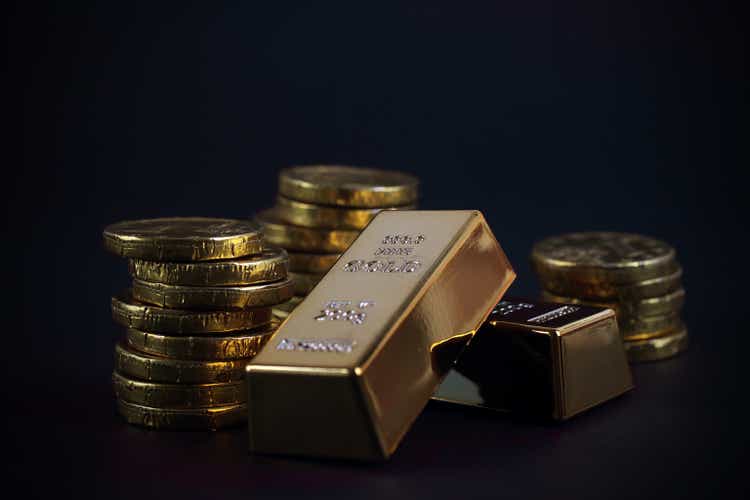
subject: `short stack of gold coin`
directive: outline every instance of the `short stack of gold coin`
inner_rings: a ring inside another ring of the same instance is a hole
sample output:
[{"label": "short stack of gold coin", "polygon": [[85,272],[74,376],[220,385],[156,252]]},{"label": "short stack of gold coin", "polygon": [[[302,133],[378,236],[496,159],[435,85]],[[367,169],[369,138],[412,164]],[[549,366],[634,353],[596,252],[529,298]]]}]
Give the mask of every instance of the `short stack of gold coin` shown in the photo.
[{"label": "short stack of gold coin", "polygon": [[626,351],[631,362],[652,361],[668,358],[686,350],[688,342],[687,330],[681,318],[681,312],[685,298],[685,291],[682,285],[682,270],[677,260],[674,248],[662,241],[642,235],[607,232],[574,233],[548,238],[537,243],[532,250],[531,261],[543,289],[542,296],[545,300],[564,303],[577,303],[611,308],[616,312]]},{"label": "short stack of gold coin", "polygon": [[274,309],[274,314],[283,319],[307,295],[378,212],[385,209],[412,209],[416,207],[418,195],[418,179],[406,173],[385,170],[344,166],[311,165],[286,168],[281,171],[279,177],[279,192],[276,205],[257,214],[256,219],[263,225],[266,240],[273,244],[286,249],[289,256],[290,275],[294,283],[295,297],[287,303]]},{"label": "short stack of gold coin", "polygon": [[126,328],[125,339],[116,345],[113,379],[118,411],[128,423],[159,429],[216,429],[245,422],[247,416],[245,366],[264,345],[277,326],[271,308],[285,302],[293,295],[293,287],[288,275],[288,260],[285,250],[264,245],[261,228],[252,221],[190,217],[119,222],[104,229],[105,248],[129,260],[132,289],[112,299],[113,319]]}]

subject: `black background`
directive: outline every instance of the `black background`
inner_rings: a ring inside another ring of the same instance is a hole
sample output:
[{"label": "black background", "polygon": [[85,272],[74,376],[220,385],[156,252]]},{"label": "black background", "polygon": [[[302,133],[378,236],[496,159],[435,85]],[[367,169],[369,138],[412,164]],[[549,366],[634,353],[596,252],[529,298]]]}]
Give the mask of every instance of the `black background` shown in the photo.
[{"label": "black background", "polygon": [[[8,313],[21,319],[4,333],[8,473],[32,496],[260,498],[520,497],[705,497],[747,488],[738,473],[747,465],[745,410],[748,335],[745,305],[745,181],[740,120],[746,121],[744,23],[735,7],[719,2],[528,2],[313,3],[299,8],[270,2],[30,3],[6,6],[8,110],[10,133],[3,162],[6,210],[4,263],[11,273]],[[533,422],[430,402],[389,464],[369,465],[249,456],[244,429],[213,434],[149,432],[125,425],[114,416],[109,378],[113,343],[120,333],[109,318],[109,296],[127,285],[126,265],[101,250],[101,228],[120,219],[176,215],[246,216],[273,203],[278,168],[317,161],[401,169],[421,177],[423,209],[482,209],[519,273],[513,293],[534,295],[537,287],[526,260],[532,243],[546,235],[576,230],[625,230],[659,236],[675,245],[685,270],[691,350],[674,360],[634,367],[637,390],[560,426]]]}]

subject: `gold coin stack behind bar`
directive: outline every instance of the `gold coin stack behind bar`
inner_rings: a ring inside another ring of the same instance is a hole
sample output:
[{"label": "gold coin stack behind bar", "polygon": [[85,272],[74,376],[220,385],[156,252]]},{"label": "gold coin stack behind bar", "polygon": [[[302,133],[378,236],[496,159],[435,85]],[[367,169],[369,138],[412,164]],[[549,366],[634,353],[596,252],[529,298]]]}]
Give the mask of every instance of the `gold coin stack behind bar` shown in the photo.
[{"label": "gold coin stack behind bar", "polygon": [[418,180],[413,176],[399,172],[366,168],[315,165],[286,168],[279,173],[279,191],[276,206],[259,213],[256,218],[264,228],[266,241],[288,250],[290,275],[294,284],[295,297],[287,303],[274,309],[274,314],[279,318],[285,318],[317,284],[378,212],[385,209],[415,209],[418,196]]},{"label": "gold coin stack behind bar", "polygon": [[264,345],[279,324],[272,316],[272,307],[288,301],[294,292],[288,274],[288,257],[283,249],[265,246],[260,226],[250,221],[200,218],[170,218],[120,222],[104,229],[105,248],[129,259],[129,270],[133,279],[131,291],[112,298],[113,319],[126,328],[125,339],[115,346],[115,370],[112,376],[118,411],[127,422],[157,429],[215,429],[244,423],[247,417],[245,367]]},{"label": "gold coin stack behind bar", "polygon": [[680,316],[686,294],[681,281],[682,271],[673,248],[664,242],[641,235],[605,232],[569,234],[548,238],[537,243],[532,250],[531,261],[543,289],[542,298],[548,301],[612,308],[616,313],[629,362],[653,361],[668,358],[686,350],[688,342],[687,330]]}]

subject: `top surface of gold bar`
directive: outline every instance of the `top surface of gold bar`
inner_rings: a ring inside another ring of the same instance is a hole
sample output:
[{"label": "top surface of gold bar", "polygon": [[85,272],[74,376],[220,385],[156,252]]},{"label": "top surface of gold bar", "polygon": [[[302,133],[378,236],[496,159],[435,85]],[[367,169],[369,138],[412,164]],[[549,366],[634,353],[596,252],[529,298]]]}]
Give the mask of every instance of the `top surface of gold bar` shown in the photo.
[{"label": "top surface of gold bar", "polygon": [[[263,452],[372,459],[388,457],[425,404],[470,335],[480,326],[516,276],[480,211],[407,211],[379,213],[331,270],[279,328],[266,347],[248,366],[250,396],[259,402],[251,405],[250,424],[251,448]],[[294,424],[314,425],[318,432],[281,435],[273,429]],[[320,381],[333,378],[351,379],[351,383],[326,385]],[[330,412],[318,413],[330,403]]]},{"label": "top surface of gold bar", "polygon": [[575,304],[565,304],[534,301],[526,299],[515,299],[500,301],[490,314],[487,322],[492,326],[516,325],[543,332],[555,332],[561,335],[572,332],[579,328],[606,318],[615,314],[610,309],[606,309]]}]

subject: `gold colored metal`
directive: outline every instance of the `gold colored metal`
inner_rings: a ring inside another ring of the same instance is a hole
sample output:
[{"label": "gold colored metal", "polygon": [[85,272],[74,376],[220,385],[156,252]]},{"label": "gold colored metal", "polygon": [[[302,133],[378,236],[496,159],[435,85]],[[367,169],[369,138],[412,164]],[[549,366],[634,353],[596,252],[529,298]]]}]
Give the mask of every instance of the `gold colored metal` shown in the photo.
[{"label": "gold colored metal", "polygon": [[253,358],[265,344],[278,326],[279,322],[275,320],[268,325],[254,330],[236,332],[224,335],[196,336],[172,336],[141,331],[134,329],[128,329],[126,335],[128,345],[137,350],[152,355],[187,360],[231,360]]},{"label": "gold colored metal", "polygon": [[275,208],[280,219],[293,225],[318,228],[338,228],[358,230],[363,230],[376,214],[381,211],[399,209],[404,210],[415,209],[416,205],[407,205],[400,207],[369,208],[361,209],[324,206],[296,201],[279,196]]},{"label": "gold colored metal", "polygon": [[242,380],[248,359],[236,360],[211,361],[179,360],[159,357],[136,351],[127,347],[122,343],[118,343],[115,348],[115,370],[123,374],[143,381],[182,384],[202,384],[223,383]]},{"label": "gold colored metal", "polygon": [[312,165],[287,168],[281,171],[279,177],[279,193],[287,198],[303,202],[325,205],[368,208],[391,207],[415,203],[418,196],[418,179],[411,175],[395,171],[345,166]]},{"label": "gold colored metal", "polygon": [[247,285],[216,287],[201,287],[174,285],[143,281],[138,279],[133,279],[132,290],[133,296],[136,300],[166,308],[199,309],[210,310],[233,309],[243,309],[273,306],[289,299],[294,295],[294,284],[291,278],[287,277],[281,281],[251,285]]},{"label": "gold colored metal", "polygon": [[620,395],[634,387],[613,310],[578,305],[566,305],[518,299],[508,299],[500,302],[488,319],[460,356],[454,368],[435,393],[434,399],[504,411],[510,411],[563,420]]},{"label": "gold colored metal", "polygon": [[596,232],[592,233],[573,233],[545,239],[533,246],[531,257],[532,264],[542,284],[543,288],[558,295],[603,299],[617,298],[623,293],[619,288],[637,285],[641,282],[663,277],[675,273],[676,266],[674,249],[664,242],[644,236],[624,233]]},{"label": "gold colored metal", "polygon": [[192,409],[188,410],[155,408],[131,403],[118,399],[117,404],[118,411],[125,421],[131,424],[156,429],[185,430],[216,430],[241,424],[247,421],[247,406],[243,404],[212,408]]},{"label": "gold colored metal", "polygon": [[324,274],[301,273],[295,272],[290,272],[289,275],[294,284],[294,294],[300,296],[304,296],[310,293],[314,287],[318,284],[324,275]]},{"label": "gold colored metal", "polygon": [[685,295],[685,290],[680,288],[661,296],[653,297],[636,300],[606,301],[597,301],[567,297],[562,297],[542,290],[542,299],[547,301],[561,303],[590,305],[596,307],[612,308],[617,313],[618,318],[625,319],[633,317],[670,315],[678,313],[681,309],[684,303]]},{"label": "gold colored metal", "polygon": [[659,337],[645,340],[635,341],[624,341],[625,348],[629,361],[632,363],[661,360],[675,356],[687,349],[689,342],[687,329],[683,324],[681,326],[669,334]]},{"label": "gold colored metal", "polygon": [[247,394],[246,381],[240,381],[225,383],[191,385],[154,383],[131,379],[114,371],[112,377],[114,391],[117,398],[130,403],[159,408],[183,409],[216,407],[246,403]]},{"label": "gold colored metal", "polygon": [[296,226],[281,222],[275,210],[267,209],[257,214],[256,218],[264,230],[265,239],[271,243],[289,250],[294,250],[303,252],[338,253],[345,251],[358,236],[360,231],[347,229],[325,229]]},{"label": "gold colored metal", "polygon": [[173,335],[208,334],[229,332],[250,329],[266,325],[272,321],[271,308],[261,308],[237,310],[215,311],[203,311],[163,308],[144,304],[133,299],[130,291],[126,293],[112,298],[111,302],[114,321],[128,328],[132,328],[144,331],[166,333]]},{"label": "gold colored metal", "polygon": [[238,259],[215,261],[189,262],[164,262],[133,259],[129,261],[130,273],[132,277],[146,281],[175,285],[198,286],[218,286],[249,285],[277,281],[286,278],[288,266],[288,258],[284,249],[273,247],[266,247],[261,254]]},{"label": "gold colored metal", "polygon": [[329,271],[339,258],[341,254],[321,254],[311,253],[289,252],[289,271],[296,272],[302,272],[323,274]]},{"label": "gold colored metal", "polygon": [[296,296],[291,299],[285,303],[274,306],[273,311],[274,316],[282,320],[287,318],[290,313],[295,309],[297,305],[303,301],[303,297],[298,297]]},{"label": "gold colored metal", "polygon": [[378,214],[334,267],[286,319],[263,350],[249,363],[248,370],[250,449],[256,452],[362,459],[368,460],[389,458],[469,338],[484,320],[516,276],[480,211],[384,211]]},{"label": "gold colored metal", "polygon": [[123,257],[162,261],[196,261],[237,258],[262,252],[262,234],[257,224],[248,220],[221,219],[198,217],[177,217],[127,221],[116,223],[106,227],[103,232],[105,247],[112,252]]},{"label": "gold colored metal", "polygon": [[620,329],[624,340],[629,341],[644,340],[663,336],[678,329],[682,325],[679,313],[673,313],[668,315],[650,316],[626,317],[619,320]]}]

